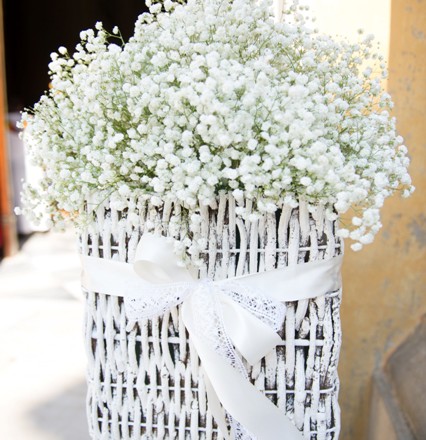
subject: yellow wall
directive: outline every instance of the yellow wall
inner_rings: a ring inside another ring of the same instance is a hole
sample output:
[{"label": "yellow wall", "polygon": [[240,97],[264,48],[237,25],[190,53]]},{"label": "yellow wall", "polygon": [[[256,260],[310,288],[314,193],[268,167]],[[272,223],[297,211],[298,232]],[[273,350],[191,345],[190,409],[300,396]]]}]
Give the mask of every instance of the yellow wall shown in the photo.
[{"label": "yellow wall", "polygon": [[358,254],[347,249],[343,273],[344,293],[342,309],[343,345],[339,371],[341,379],[342,432],[340,440],[366,440],[372,372],[382,364],[387,355],[417,323],[421,315],[426,313],[426,99],[426,0],[307,0],[318,19],[318,28],[332,34],[344,34],[349,37],[355,36],[356,30],[361,27],[368,33],[374,33],[381,44],[383,53],[388,57],[390,74],[387,86],[394,99],[399,132],[404,136],[412,158],[411,174],[417,189],[412,198],[405,200],[395,196],[386,203],[383,212],[383,229],[373,244],[366,247]]}]

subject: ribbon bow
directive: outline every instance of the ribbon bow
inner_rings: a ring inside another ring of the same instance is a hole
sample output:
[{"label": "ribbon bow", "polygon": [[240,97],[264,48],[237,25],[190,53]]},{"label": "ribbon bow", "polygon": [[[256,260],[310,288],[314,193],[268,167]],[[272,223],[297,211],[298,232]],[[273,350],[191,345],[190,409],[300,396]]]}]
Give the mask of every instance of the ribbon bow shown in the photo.
[{"label": "ribbon bow", "polygon": [[188,269],[179,266],[172,244],[164,237],[144,233],[137,247],[134,265],[82,255],[83,272],[82,283],[85,289],[101,293],[124,296],[126,313],[130,322],[163,314],[174,306],[181,305],[181,317],[203,366],[210,410],[224,436],[228,431],[223,407],[230,417],[233,430],[233,438],[265,440],[302,440],[302,435],[283,412],[249,382],[247,373],[238,352],[253,366],[282,341],[276,332],[280,329],[285,315],[285,306],[283,302],[312,298],[337,290],[340,286],[340,271],[342,256],[229,279],[216,281],[196,279]]}]

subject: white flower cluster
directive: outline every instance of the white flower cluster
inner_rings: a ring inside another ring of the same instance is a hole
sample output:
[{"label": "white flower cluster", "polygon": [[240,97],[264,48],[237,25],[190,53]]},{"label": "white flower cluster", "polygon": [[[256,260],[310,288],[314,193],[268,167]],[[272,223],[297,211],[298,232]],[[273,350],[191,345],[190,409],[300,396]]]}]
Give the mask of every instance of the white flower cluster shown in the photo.
[{"label": "white flower cluster", "polygon": [[[407,151],[395,129],[395,121],[389,114],[392,103],[389,95],[382,90],[381,81],[385,73],[383,60],[373,52],[371,37],[366,37],[358,44],[337,41],[310,29],[302,16],[303,9],[296,4],[287,9],[284,22],[275,23],[269,4],[253,0],[190,0],[183,5],[168,0],[151,4],[151,13],[142,14],[137,20],[133,37],[124,45],[116,27],[110,35],[98,23],[96,31],[89,30],[81,33],[82,40],[73,56],[61,47],[50,63],[52,87],[31,112],[23,114],[24,135],[35,161],[45,169],[45,178],[38,187],[26,189],[27,213],[36,205],[46,204],[53,221],[58,222],[67,213],[81,213],[86,200],[96,191],[110,191],[123,209],[130,194],[151,194],[158,200],[177,199],[195,213],[200,205],[212,203],[220,191],[231,191],[236,198],[256,199],[259,212],[274,212],[283,202],[296,206],[301,198],[313,205],[320,203],[328,207],[329,216],[341,215],[355,204],[360,212],[349,229],[340,228],[339,234],[356,240],[355,249],[371,241],[380,227],[379,211],[386,197],[400,189],[406,196],[413,190],[407,169],[408,165]],[[375,61],[380,74],[364,66]]]}]

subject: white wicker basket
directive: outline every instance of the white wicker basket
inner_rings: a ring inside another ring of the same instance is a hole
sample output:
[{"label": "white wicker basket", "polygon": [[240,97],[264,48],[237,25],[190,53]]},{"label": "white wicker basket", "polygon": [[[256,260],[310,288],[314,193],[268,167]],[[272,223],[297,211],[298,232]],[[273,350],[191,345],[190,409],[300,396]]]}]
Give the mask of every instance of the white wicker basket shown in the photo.
[{"label": "white wicker basket", "polygon": [[[209,410],[204,383],[199,373],[199,359],[189,342],[177,307],[159,319],[141,321],[128,332],[122,297],[86,292],[87,302],[85,329],[88,359],[88,397],[87,404],[90,433],[94,440],[149,439],[223,439]],[[249,371],[251,381],[288,415],[307,440],[338,439],[340,426],[340,413],[337,399],[339,386],[337,368],[341,339],[339,310],[342,291],[336,291],[314,299],[288,303],[281,333],[283,343]],[[334,223],[325,219],[323,209],[319,206],[312,215],[302,202],[297,210],[284,206],[277,213],[265,215],[256,221],[247,222],[235,213],[236,201],[226,193],[219,198],[217,205],[203,209],[200,234],[207,238],[208,247],[200,256],[205,262],[199,276],[220,279],[332,257],[342,252],[341,242],[334,235]],[[139,237],[154,224],[156,232],[170,236],[169,220],[172,214],[181,215],[181,206],[169,203],[159,207],[152,206],[148,199],[135,200],[132,210],[120,212],[109,208],[108,201],[95,209],[92,221],[80,237],[81,253],[108,259],[113,258],[125,262],[132,262]],[[183,220],[179,233],[181,237],[188,235],[188,224]],[[135,212],[140,224],[134,227]]]}]

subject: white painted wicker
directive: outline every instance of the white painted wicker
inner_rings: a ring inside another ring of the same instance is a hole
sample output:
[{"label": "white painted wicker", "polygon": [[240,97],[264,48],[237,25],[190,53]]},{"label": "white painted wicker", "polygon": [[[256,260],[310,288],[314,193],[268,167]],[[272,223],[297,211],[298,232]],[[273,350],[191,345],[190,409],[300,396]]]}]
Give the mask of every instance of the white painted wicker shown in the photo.
[{"label": "white painted wicker", "polygon": [[[159,319],[141,321],[131,329],[126,329],[127,323],[122,298],[86,291],[87,299],[85,329],[88,359],[88,395],[87,404],[90,434],[94,440],[149,439],[223,439],[209,410],[198,358],[187,338],[187,334],[176,308]],[[339,385],[337,371],[341,334],[339,311],[341,290],[315,299],[288,303],[281,333],[283,343],[249,371],[252,382],[286,413],[309,440],[338,439],[340,425],[340,414],[337,399]],[[311,215],[303,203],[296,210],[286,206],[274,214],[268,214],[255,221],[245,221],[235,213],[236,201],[225,194],[220,197],[216,206],[203,209],[199,234],[207,239],[207,249],[200,255],[205,262],[200,271],[200,277],[219,279],[331,257],[342,252],[341,242],[334,235],[334,223],[325,219],[321,206]],[[136,245],[142,233],[152,228],[164,235],[171,235],[169,220],[172,214],[181,216],[181,206],[168,203],[160,207],[153,207],[148,200],[135,200],[134,208],[121,212],[109,208],[108,201],[95,209],[93,220],[81,234],[80,241],[82,254],[133,262]],[[182,217],[180,237],[188,235],[187,221]],[[134,214],[138,215],[139,225],[134,227]]]}]

